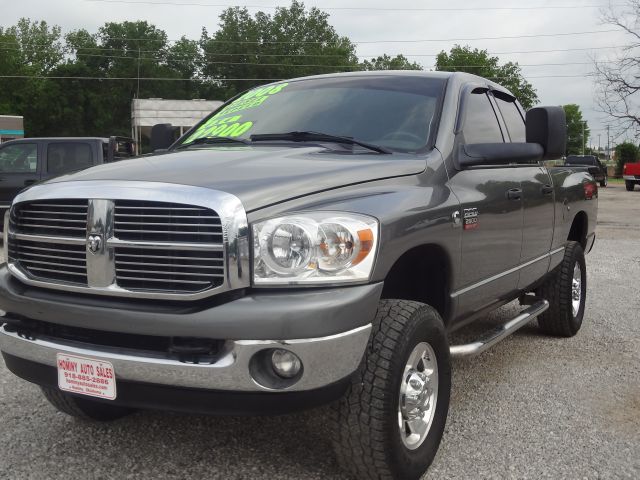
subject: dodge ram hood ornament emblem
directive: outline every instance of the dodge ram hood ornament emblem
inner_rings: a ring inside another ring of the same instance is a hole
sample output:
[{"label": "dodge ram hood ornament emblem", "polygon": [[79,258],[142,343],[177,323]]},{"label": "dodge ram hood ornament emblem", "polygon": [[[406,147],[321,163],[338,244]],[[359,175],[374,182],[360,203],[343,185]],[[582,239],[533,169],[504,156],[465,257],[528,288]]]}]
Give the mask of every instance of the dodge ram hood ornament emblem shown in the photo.
[{"label": "dodge ram hood ornament emblem", "polygon": [[102,243],[102,239],[101,235],[89,235],[88,239],[87,240],[87,247],[92,253],[96,253],[101,249]]}]

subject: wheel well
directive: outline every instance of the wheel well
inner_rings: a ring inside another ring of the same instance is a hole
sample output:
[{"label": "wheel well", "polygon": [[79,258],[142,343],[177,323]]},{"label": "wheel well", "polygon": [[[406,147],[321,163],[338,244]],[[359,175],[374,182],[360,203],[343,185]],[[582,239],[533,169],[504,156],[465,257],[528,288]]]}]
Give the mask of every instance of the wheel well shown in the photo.
[{"label": "wheel well", "polygon": [[575,241],[581,244],[584,250],[586,246],[586,238],[588,230],[588,219],[586,214],[584,211],[580,211],[575,216],[571,226],[567,240],[571,241]]},{"label": "wheel well", "polygon": [[446,319],[450,310],[449,293],[449,287],[451,266],[447,255],[443,248],[436,245],[423,245],[412,249],[404,253],[395,263],[386,277],[382,294],[382,298],[412,300],[428,304],[437,310],[442,318]]}]

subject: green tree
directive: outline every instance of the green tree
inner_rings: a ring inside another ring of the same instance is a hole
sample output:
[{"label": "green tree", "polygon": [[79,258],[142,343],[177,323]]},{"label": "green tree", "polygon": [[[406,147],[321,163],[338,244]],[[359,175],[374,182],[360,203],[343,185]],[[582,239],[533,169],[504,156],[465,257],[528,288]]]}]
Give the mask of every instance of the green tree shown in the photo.
[{"label": "green tree", "polygon": [[362,68],[365,70],[421,70],[424,68],[418,63],[409,61],[404,55],[400,54],[394,57],[385,54],[374,59],[373,57],[370,61],[366,60],[362,63]]},{"label": "green tree", "polygon": [[15,92],[25,84],[23,79],[2,78],[2,76],[15,75],[19,75],[25,73],[21,59],[21,53],[20,45],[14,34],[4,30],[0,26],[0,114],[17,114],[18,112],[15,102]]},{"label": "green tree", "polygon": [[639,150],[637,146],[632,143],[628,142],[623,143],[619,144],[615,147],[616,165],[616,174],[621,175],[625,163],[629,163],[637,161],[639,157]]},{"label": "green tree", "polygon": [[528,109],[538,103],[538,99],[536,91],[530,83],[525,80],[517,63],[510,62],[500,65],[498,57],[490,56],[487,50],[472,49],[468,46],[455,45],[449,53],[442,51],[438,54],[436,61],[436,71],[457,71],[470,73],[490,79],[509,89],[517,98],[524,108]]},{"label": "green tree", "polygon": [[203,28],[200,45],[204,52],[204,75],[225,88],[225,95],[229,96],[253,86],[266,83],[271,80],[359,69],[354,45],[347,37],[340,37],[329,23],[329,15],[316,8],[306,9],[303,3],[294,0],[290,7],[278,7],[272,15],[260,11],[251,16],[246,8],[235,7],[226,9],[220,16],[219,28],[212,36]]},{"label": "green tree", "polygon": [[563,106],[565,112],[567,125],[567,155],[579,155],[583,154],[583,150],[586,154],[587,141],[590,136],[590,130],[588,127],[587,122],[583,120],[582,113],[579,106],[575,104],[568,104]]},{"label": "green tree", "polygon": [[40,135],[47,130],[50,121],[48,114],[53,97],[49,80],[41,77],[48,75],[63,59],[65,50],[59,27],[55,26],[51,27],[44,21],[38,22],[23,18],[15,25],[0,31],[0,37],[10,50],[2,51],[0,67],[5,75],[23,76],[26,78],[0,79],[0,113],[23,115],[25,119],[25,130],[30,135]]}]

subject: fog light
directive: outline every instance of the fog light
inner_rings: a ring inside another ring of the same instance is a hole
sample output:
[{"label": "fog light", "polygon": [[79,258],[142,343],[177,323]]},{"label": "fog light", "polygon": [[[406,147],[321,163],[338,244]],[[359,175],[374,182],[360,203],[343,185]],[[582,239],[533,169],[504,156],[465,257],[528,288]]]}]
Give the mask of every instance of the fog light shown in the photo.
[{"label": "fog light", "polygon": [[271,355],[271,359],[274,370],[277,375],[283,378],[292,378],[297,375],[301,368],[301,361],[295,354],[289,351],[281,349],[275,349]]}]

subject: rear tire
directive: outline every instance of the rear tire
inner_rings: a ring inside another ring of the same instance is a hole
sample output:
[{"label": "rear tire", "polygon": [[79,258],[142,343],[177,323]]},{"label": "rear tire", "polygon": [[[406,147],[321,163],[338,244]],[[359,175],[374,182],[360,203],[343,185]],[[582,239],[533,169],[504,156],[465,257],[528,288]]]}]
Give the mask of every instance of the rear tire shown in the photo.
[{"label": "rear tire", "polygon": [[629,181],[625,181],[625,186],[627,191],[633,191],[635,186],[635,182]]},{"label": "rear tire", "polygon": [[57,389],[45,387],[40,387],[45,397],[57,410],[68,415],[85,420],[104,422],[116,420],[132,413],[134,410],[129,408],[113,405],[106,404],[95,400],[80,398],[63,392]]},{"label": "rear tire", "polygon": [[600,183],[600,187],[604,187],[603,188],[608,186],[608,179],[606,176]]},{"label": "rear tire", "polygon": [[576,242],[568,242],[565,247],[563,262],[551,273],[543,285],[536,290],[536,295],[549,301],[549,309],[538,317],[538,323],[540,328],[544,333],[555,336],[570,337],[575,335],[581,327],[584,314],[586,298],[586,267],[584,253],[580,244]]},{"label": "rear tire", "polygon": [[416,302],[401,300],[381,300],[369,343],[359,370],[354,374],[351,385],[344,397],[331,407],[331,435],[339,464],[357,478],[373,480],[389,479],[416,480],[422,476],[434,459],[443,434],[448,410],[451,384],[451,372],[448,343],[443,323],[438,313],[432,307]]}]

